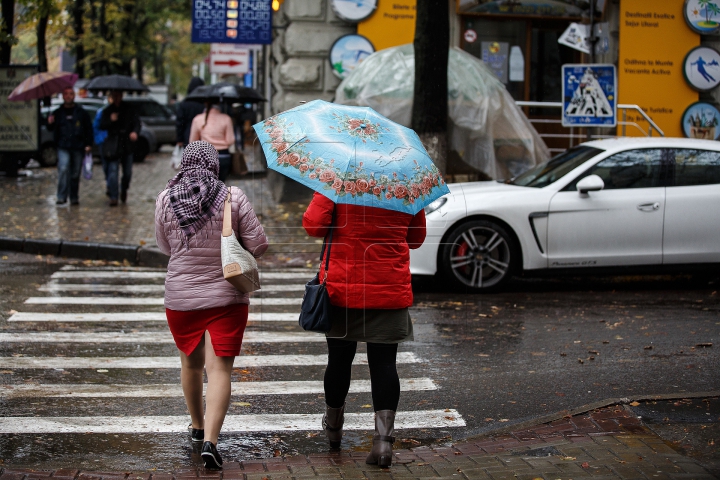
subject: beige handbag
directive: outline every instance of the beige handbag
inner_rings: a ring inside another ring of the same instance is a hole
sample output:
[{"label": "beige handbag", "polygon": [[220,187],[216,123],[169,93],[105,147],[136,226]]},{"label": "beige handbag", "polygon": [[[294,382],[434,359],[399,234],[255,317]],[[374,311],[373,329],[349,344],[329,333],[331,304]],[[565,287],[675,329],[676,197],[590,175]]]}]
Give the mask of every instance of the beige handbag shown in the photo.
[{"label": "beige handbag", "polygon": [[261,289],[259,278],[257,262],[253,255],[247,251],[241,246],[232,229],[231,212],[231,199],[230,190],[228,187],[228,195],[224,207],[223,226],[221,240],[221,250],[222,266],[224,278],[234,286],[239,292],[248,293]]}]

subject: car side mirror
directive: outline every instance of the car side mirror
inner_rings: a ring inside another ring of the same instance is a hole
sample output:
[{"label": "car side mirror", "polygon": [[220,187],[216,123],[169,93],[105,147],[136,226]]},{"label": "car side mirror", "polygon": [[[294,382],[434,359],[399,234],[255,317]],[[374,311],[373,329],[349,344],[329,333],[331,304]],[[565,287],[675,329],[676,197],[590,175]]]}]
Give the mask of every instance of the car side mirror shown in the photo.
[{"label": "car side mirror", "polygon": [[592,191],[601,191],[604,187],[604,183],[601,177],[597,175],[589,175],[578,182],[576,186],[578,193],[582,196],[587,194]]}]

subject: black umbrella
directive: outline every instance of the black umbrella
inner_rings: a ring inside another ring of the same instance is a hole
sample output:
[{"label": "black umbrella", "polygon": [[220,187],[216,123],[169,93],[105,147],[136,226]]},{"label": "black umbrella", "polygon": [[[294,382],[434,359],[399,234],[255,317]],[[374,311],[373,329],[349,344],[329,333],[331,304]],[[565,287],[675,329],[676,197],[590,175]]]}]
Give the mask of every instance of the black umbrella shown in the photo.
[{"label": "black umbrella", "polygon": [[223,82],[216,84],[198,87],[189,94],[186,99],[191,101],[217,103],[256,103],[266,101],[257,91],[251,88]]},{"label": "black umbrella", "polygon": [[135,78],[123,75],[114,74],[112,75],[98,76],[89,81],[85,88],[92,91],[107,91],[118,90],[128,92],[145,92],[150,90]]}]

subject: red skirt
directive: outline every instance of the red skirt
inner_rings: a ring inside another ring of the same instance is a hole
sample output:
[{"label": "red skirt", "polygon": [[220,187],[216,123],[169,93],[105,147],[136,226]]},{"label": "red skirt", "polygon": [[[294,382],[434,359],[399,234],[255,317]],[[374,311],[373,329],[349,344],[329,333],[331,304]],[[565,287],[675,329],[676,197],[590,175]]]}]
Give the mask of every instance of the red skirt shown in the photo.
[{"label": "red skirt", "polygon": [[178,349],[188,356],[195,350],[202,339],[205,331],[209,331],[213,348],[216,356],[223,357],[239,355],[248,317],[248,304],[232,304],[227,306],[207,309],[187,311],[177,311],[165,308],[168,324]]}]

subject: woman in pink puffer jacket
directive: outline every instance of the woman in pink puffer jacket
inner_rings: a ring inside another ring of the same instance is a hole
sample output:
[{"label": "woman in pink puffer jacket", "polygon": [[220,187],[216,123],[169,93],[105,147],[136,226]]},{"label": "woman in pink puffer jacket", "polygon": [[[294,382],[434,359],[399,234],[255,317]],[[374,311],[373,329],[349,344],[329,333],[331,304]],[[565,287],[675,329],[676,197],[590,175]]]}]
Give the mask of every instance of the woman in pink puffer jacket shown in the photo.
[{"label": "woman in pink puffer jacket", "polygon": [[[181,384],[192,422],[189,428],[192,442],[203,442],[201,454],[206,468],[221,469],[222,460],[216,449],[218,438],[230,401],[231,375],[234,359],[239,353],[248,316],[249,296],[238,291],[223,278],[220,250],[224,205],[228,192],[227,187],[218,180],[219,162],[217,150],[206,141],[191,142],[184,151],[180,171],[157,197],[155,215],[156,240],[160,250],[170,256],[165,284],[165,304],[168,323],[181,357]],[[263,230],[245,194],[239,188],[231,187],[232,228],[244,247],[256,257],[260,257],[269,246]],[[206,409],[203,413],[203,369],[207,370],[208,384],[206,395]]]}]

